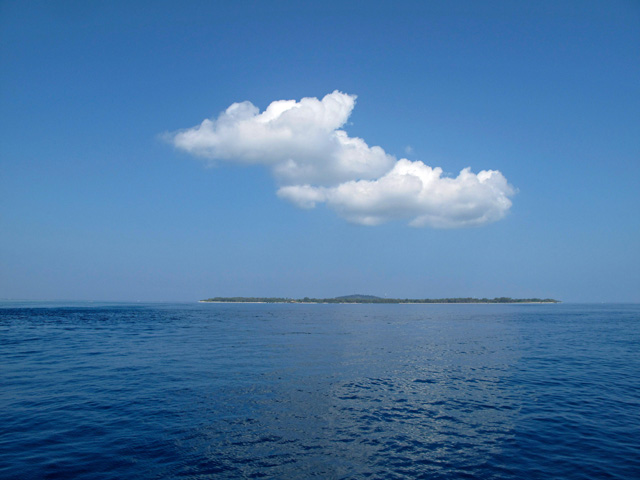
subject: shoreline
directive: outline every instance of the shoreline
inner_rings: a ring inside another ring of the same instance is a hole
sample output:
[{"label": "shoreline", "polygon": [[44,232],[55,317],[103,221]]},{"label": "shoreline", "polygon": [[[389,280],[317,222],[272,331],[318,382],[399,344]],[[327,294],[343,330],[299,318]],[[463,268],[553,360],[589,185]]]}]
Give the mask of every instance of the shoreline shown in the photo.
[{"label": "shoreline", "polygon": [[322,305],[320,304],[328,305],[332,304],[337,305],[365,305],[369,304],[386,305],[528,305],[551,304],[563,303],[559,301],[549,302],[308,302],[292,301],[284,302],[280,301],[276,302],[244,301],[215,301],[199,300],[198,303],[232,304],[289,304]]}]

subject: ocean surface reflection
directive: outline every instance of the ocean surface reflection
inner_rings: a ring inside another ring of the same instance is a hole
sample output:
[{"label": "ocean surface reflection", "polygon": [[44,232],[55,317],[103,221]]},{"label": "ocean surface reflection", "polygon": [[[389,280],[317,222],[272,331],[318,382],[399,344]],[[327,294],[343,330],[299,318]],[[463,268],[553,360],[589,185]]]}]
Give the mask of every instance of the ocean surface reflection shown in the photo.
[{"label": "ocean surface reflection", "polygon": [[0,356],[3,387],[0,391],[0,477],[11,479],[40,478],[381,478],[507,478],[640,478],[639,361],[640,306],[634,305],[348,305],[180,304],[176,305],[4,305],[0,310]]}]

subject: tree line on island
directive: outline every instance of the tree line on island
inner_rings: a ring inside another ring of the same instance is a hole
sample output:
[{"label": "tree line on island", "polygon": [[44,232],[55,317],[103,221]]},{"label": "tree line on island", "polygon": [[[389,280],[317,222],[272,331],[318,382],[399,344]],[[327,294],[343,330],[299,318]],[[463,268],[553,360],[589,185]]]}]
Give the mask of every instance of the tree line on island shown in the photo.
[{"label": "tree line on island", "polygon": [[428,303],[460,304],[473,303],[499,304],[510,303],[559,303],[559,300],[551,299],[532,298],[516,299],[509,297],[497,297],[492,299],[486,298],[460,297],[453,298],[419,299],[384,298],[370,295],[349,295],[331,298],[312,298],[306,297],[299,299],[280,297],[215,297],[202,300],[200,302],[223,303],[321,303],[338,304],[347,303],[370,304],[409,304],[413,303],[417,304]]}]

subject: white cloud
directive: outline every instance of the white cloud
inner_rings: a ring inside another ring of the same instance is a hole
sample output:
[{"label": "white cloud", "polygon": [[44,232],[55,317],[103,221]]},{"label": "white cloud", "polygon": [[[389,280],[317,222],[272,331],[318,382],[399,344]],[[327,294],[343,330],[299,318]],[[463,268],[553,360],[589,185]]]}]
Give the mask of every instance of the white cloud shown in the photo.
[{"label": "white cloud", "polygon": [[511,205],[510,198],[516,192],[499,171],[487,170],[474,174],[466,167],[456,178],[442,177],[442,168],[432,168],[419,161],[397,160],[378,146],[369,147],[363,139],[350,137],[341,128],[347,121],[355,105],[355,96],[335,91],[321,99],[304,97],[301,101],[285,100],[272,102],[262,114],[251,102],[234,103],[215,120],[205,120],[198,126],[171,134],[169,138],[176,147],[203,158],[206,163],[221,161],[264,165],[271,169],[280,184],[278,195],[302,208],[312,208],[323,202],[348,221],[366,225],[376,225],[386,221],[401,219],[409,220],[411,225],[447,228],[481,225],[504,218]]},{"label": "white cloud", "polygon": [[286,186],[278,189],[278,195],[305,208],[313,207],[316,203],[325,202],[341,216],[352,222],[367,225],[377,225],[386,221],[398,219],[409,219],[412,226],[429,226],[439,228],[450,228],[480,225],[498,220],[504,217],[511,205],[509,197],[516,193],[499,171],[484,171],[474,174],[467,167],[455,178],[442,177],[441,168],[432,168],[418,161],[413,162],[401,158],[390,172],[376,180],[349,181],[334,187]]},{"label": "white cloud", "polygon": [[248,164],[260,164],[270,167],[280,182],[287,184],[309,183],[330,185],[354,179],[373,179],[383,174],[392,167],[395,159],[379,147],[369,147],[361,138],[351,138],[340,128],[345,124],[355,105],[355,96],[335,91],[320,100],[316,98],[304,98],[298,102],[291,100],[273,101],[262,114],[251,102],[234,103],[215,120],[206,119],[200,125],[171,135],[172,141],[176,147],[209,160],[222,160]]}]

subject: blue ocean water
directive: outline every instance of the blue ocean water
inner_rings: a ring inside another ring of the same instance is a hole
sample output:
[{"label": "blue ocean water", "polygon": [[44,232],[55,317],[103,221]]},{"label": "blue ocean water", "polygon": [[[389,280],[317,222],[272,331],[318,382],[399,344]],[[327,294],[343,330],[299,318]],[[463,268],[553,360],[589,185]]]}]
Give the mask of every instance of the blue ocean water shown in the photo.
[{"label": "blue ocean water", "polygon": [[215,478],[430,479],[639,479],[640,475],[640,305],[278,305],[256,304],[95,305],[4,304],[0,308],[0,479],[211,479]]}]

